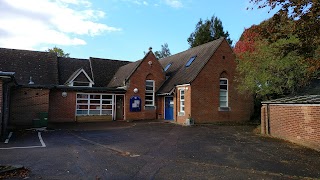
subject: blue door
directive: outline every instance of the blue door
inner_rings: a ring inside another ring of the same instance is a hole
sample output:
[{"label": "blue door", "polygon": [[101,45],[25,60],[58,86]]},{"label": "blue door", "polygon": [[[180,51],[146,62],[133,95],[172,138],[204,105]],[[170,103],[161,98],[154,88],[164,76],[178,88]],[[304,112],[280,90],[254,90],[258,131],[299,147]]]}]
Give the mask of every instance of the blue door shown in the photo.
[{"label": "blue door", "polygon": [[173,101],[173,97],[165,97],[165,120],[173,120],[173,107],[174,103]]}]

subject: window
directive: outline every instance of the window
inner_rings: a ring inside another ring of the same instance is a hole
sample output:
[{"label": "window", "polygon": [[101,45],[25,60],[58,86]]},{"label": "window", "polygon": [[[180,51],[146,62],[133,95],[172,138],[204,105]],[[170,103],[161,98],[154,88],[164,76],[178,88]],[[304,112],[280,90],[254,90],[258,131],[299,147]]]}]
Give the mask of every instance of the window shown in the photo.
[{"label": "window", "polygon": [[84,70],[85,69],[79,69],[77,73],[72,75],[69,79],[67,83],[69,86],[86,87],[92,87],[93,83],[94,84],[90,77],[88,75]]},{"label": "window", "polygon": [[220,78],[220,104],[219,102],[220,107],[228,107],[228,79],[224,78]]},{"label": "window", "polygon": [[92,84],[91,86],[89,82],[87,82],[73,81],[71,86],[85,87],[92,87]]},{"label": "window", "polygon": [[80,116],[83,115],[113,115],[113,100],[114,96],[109,94],[97,94],[83,93],[79,93],[77,94],[76,103],[76,115]]},{"label": "window", "polygon": [[154,80],[146,80],[146,84],[145,97],[145,105],[148,106],[154,106]]},{"label": "window", "polygon": [[170,67],[172,64],[173,63],[169,63],[165,68],[164,71],[167,71]]},{"label": "window", "polygon": [[180,91],[180,112],[185,112],[185,91],[186,90],[182,89]]},{"label": "window", "polygon": [[194,56],[190,58],[186,65],[186,67],[189,67],[196,58],[198,56]]}]

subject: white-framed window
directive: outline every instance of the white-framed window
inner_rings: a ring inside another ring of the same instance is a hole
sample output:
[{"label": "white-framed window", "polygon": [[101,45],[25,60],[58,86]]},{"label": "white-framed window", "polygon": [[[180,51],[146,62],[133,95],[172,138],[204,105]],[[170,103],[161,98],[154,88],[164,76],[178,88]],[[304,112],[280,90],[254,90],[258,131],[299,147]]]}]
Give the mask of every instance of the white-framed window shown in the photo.
[{"label": "white-framed window", "polygon": [[155,84],[154,80],[146,80],[145,98],[145,106],[154,106],[155,94]]},{"label": "white-framed window", "polygon": [[184,89],[180,89],[180,112],[185,112],[185,90]]},{"label": "white-framed window", "polygon": [[76,102],[76,115],[78,116],[91,115],[112,115],[113,117],[113,109],[114,95],[110,94],[106,94],[88,93],[77,93]]},{"label": "white-framed window", "polygon": [[77,81],[73,81],[71,85],[71,86],[84,87],[92,87],[92,84],[89,82],[83,82]]},{"label": "white-framed window", "polygon": [[224,78],[220,78],[220,89],[219,102],[219,106],[222,107],[228,107],[228,79]]}]

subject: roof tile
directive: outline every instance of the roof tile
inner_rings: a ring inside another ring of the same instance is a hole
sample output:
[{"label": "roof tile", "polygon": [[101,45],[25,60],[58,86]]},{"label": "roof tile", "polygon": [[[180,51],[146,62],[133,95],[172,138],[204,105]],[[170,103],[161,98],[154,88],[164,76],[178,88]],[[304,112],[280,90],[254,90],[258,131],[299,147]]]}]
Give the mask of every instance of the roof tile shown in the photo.
[{"label": "roof tile", "polygon": [[[215,40],[199,46],[189,49],[185,51],[160,60],[159,61],[164,69],[168,64],[173,63],[166,72],[166,75],[170,77],[167,80],[163,85],[158,92],[159,94],[168,93],[177,85],[187,84],[192,82],[208,61],[225,38],[221,38],[216,40]],[[187,62],[194,56],[196,56],[195,60],[189,65],[191,66],[186,67]]]},{"label": "roof tile", "polygon": [[28,85],[31,76],[35,86],[36,85],[53,85],[58,84],[57,58],[55,53],[24,50],[0,48],[0,71],[6,71],[15,72],[15,78],[18,84],[23,85]]},{"label": "roof tile", "polygon": [[90,57],[90,59],[94,76],[95,87],[107,87],[108,84],[112,79],[120,67],[130,63],[129,61],[115,60],[106,59],[96,58]]}]

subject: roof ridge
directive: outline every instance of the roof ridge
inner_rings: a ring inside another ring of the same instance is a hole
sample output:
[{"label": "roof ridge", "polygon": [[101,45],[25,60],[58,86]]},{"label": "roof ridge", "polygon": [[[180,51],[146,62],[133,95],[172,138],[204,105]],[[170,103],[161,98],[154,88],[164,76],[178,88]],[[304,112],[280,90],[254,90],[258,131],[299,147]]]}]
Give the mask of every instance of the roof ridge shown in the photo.
[{"label": "roof ridge", "polygon": [[[222,42],[223,39],[226,39],[223,37],[218,38],[220,39],[213,40],[203,44],[197,46],[192,48],[187,49],[181,52],[174,54],[170,56],[169,57],[175,56],[186,52],[192,50],[194,50],[196,48],[200,48],[211,43],[213,43],[220,40]],[[164,58],[158,60],[161,61],[167,58],[168,57]]]},{"label": "roof ridge", "polygon": [[89,59],[102,60],[116,61],[125,62],[134,62],[132,61],[125,60],[111,59],[101,58],[95,57],[89,57]]},{"label": "roof ridge", "polygon": [[30,52],[43,53],[54,53],[52,52],[45,51],[35,50],[21,49],[8,48],[0,47],[0,49],[12,50],[17,51],[26,51]]},{"label": "roof ridge", "polygon": [[79,60],[88,60],[90,59],[81,58],[67,57],[58,57],[58,59],[66,59]]}]

